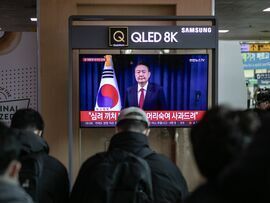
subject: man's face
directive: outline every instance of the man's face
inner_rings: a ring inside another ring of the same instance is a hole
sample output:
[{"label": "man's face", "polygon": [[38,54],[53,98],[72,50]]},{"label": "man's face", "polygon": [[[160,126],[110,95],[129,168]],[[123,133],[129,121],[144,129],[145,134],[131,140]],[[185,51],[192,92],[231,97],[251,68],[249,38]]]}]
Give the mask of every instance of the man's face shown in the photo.
[{"label": "man's face", "polygon": [[135,75],[136,81],[140,84],[146,84],[148,80],[149,79],[151,74],[148,69],[147,66],[143,65],[138,65],[135,69]]}]

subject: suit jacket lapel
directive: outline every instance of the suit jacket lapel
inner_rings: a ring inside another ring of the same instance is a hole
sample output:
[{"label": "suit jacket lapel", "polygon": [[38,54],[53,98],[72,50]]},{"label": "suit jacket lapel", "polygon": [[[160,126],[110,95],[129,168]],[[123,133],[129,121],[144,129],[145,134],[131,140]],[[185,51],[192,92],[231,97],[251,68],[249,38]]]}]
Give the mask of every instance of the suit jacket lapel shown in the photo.
[{"label": "suit jacket lapel", "polygon": [[133,91],[134,94],[131,94],[135,96],[132,98],[132,106],[136,106],[136,107],[140,106],[138,104],[138,97],[137,86],[134,86]]},{"label": "suit jacket lapel", "polygon": [[149,104],[149,101],[151,101],[151,95],[153,94],[151,94],[153,86],[149,83],[147,88],[147,92],[146,93],[144,102],[143,107],[151,106],[151,104]]}]

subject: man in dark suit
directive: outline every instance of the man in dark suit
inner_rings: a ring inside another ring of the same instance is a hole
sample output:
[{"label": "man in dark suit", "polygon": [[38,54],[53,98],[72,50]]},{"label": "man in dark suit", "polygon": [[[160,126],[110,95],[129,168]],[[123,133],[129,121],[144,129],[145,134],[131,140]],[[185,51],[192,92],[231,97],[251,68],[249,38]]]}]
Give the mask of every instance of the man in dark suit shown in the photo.
[{"label": "man in dark suit", "polygon": [[125,98],[124,105],[125,108],[131,106],[138,107],[145,110],[167,110],[167,106],[166,104],[164,92],[162,87],[158,85],[153,83],[149,83],[148,81],[151,75],[151,73],[148,66],[142,63],[140,63],[136,66],[135,71],[135,77],[138,84],[134,86],[128,88],[125,94]]}]

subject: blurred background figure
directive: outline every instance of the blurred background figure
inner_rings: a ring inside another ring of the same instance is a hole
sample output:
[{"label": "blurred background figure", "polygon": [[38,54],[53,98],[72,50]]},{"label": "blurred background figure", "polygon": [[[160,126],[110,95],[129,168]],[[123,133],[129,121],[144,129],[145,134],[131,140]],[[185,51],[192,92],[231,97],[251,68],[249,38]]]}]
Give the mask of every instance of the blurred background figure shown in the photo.
[{"label": "blurred background figure", "polygon": [[[30,194],[34,201],[41,203],[62,203],[68,201],[69,191],[69,181],[67,171],[63,164],[55,158],[49,155],[49,146],[43,138],[44,126],[44,122],[41,115],[36,111],[32,109],[20,109],[16,111],[11,121],[11,127],[20,131],[19,135],[19,139],[21,143],[20,159],[22,164],[22,169],[20,175],[20,180],[21,184],[29,194]],[[38,177],[34,177],[30,175],[26,177],[29,173],[27,173],[28,170],[32,171],[32,174],[39,173]],[[32,170],[38,170],[36,172]]]},{"label": "blurred background figure", "polygon": [[247,96],[247,108],[248,110],[251,106],[251,102],[252,98],[251,96],[251,92],[249,88],[249,84],[250,83],[246,82]]},{"label": "blurred background figure", "polygon": [[249,144],[251,142],[253,133],[259,128],[259,121],[254,111],[233,111],[226,107],[215,107],[207,111],[201,121],[191,129],[191,133],[190,137],[196,162],[201,173],[206,178],[206,183],[200,186],[187,198],[185,202],[192,203],[198,202],[203,203],[216,203],[227,202],[226,199],[219,190],[218,176],[235,160],[239,157]]},{"label": "blurred background figure", "polygon": [[259,89],[255,92],[256,96],[255,103],[255,107],[256,109],[265,110],[270,110],[270,89],[268,88],[261,88],[263,89]]},{"label": "blurred background figure", "polygon": [[31,203],[33,202],[31,198],[19,185],[18,176],[21,166],[20,162],[18,160],[20,150],[20,146],[14,135],[11,130],[10,130],[0,122],[0,203]]},{"label": "blurred background figure", "polygon": [[270,144],[270,138],[269,134],[270,130],[270,115],[269,111],[257,111],[260,118],[260,128],[257,130],[253,140],[248,147],[244,152],[240,158],[228,167],[226,169],[219,177],[219,183],[220,191],[230,200],[229,202],[233,203],[246,202],[244,203],[265,202],[270,202],[270,181],[269,177],[270,169],[270,152],[269,148]]}]

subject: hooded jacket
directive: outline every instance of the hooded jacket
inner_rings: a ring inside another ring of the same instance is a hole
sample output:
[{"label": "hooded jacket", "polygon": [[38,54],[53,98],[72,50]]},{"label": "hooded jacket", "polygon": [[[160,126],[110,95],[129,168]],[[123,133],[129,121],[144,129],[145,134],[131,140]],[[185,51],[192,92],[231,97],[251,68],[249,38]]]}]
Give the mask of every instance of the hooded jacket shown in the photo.
[{"label": "hooded jacket", "polygon": [[69,191],[69,183],[67,171],[63,164],[53,157],[49,155],[49,146],[43,138],[38,136],[31,132],[21,132],[19,137],[21,144],[21,149],[20,156],[22,157],[26,155],[37,153],[41,153],[43,160],[43,169],[40,182],[39,188],[39,192],[38,197],[39,203],[62,203],[68,201]]},{"label": "hooded jacket", "polygon": [[[181,202],[183,198],[185,198],[188,192],[187,185],[185,180],[182,174],[175,164],[170,160],[166,157],[160,154],[153,153],[145,158],[151,170],[152,177],[152,181],[154,200],[155,203],[163,203],[168,202],[173,203],[177,203]],[[144,134],[132,132],[122,132],[113,136],[110,143],[108,151],[115,149],[121,149],[132,153],[138,156],[148,151],[152,151],[149,146],[147,138]],[[83,203],[82,199],[92,199],[83,197],[90,194],[86,191],[90,188],[95,186],[90,181],[89,183],[91,171],[96,163],[100,162],[100,156],[95,155],[84,162],[80,170],[79,174],[77,178],[71,194],[71,202],[73,203],[78,202]]]}]

